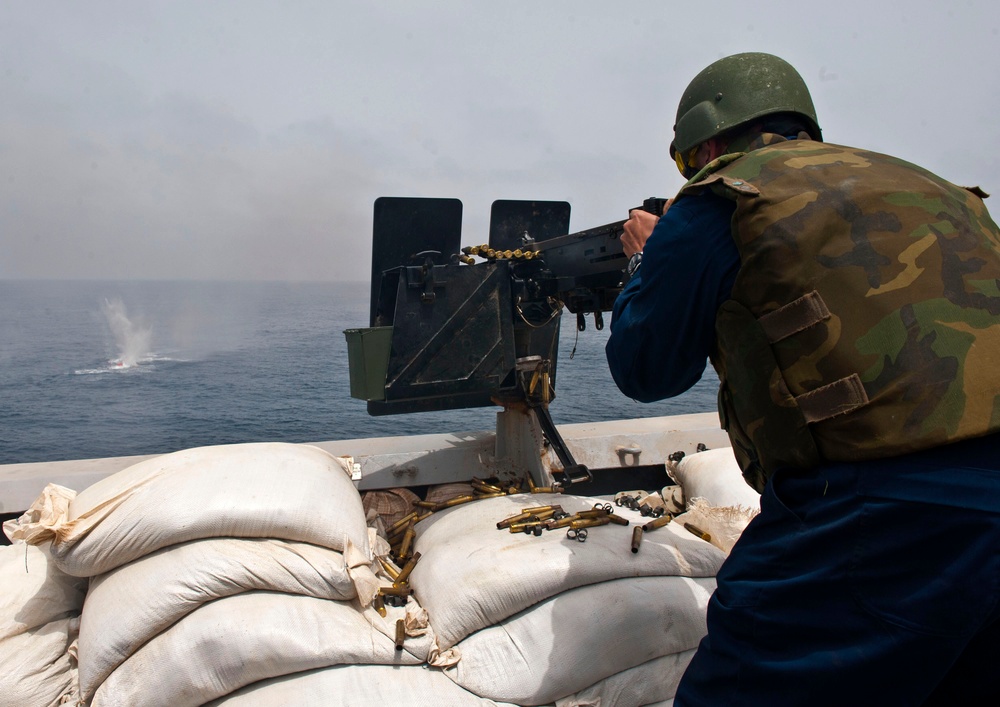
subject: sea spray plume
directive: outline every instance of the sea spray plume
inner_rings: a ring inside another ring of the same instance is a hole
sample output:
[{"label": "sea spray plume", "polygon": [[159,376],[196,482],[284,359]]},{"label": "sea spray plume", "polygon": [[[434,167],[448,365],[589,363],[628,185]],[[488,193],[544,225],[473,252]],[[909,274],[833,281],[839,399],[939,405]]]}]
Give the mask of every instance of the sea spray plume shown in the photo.
[{"label": "sea spray plume", "polygon": [[125,306],[120,298],[115,298],[111,300],[105,299],[102,306],[105,317],[117,344],[120,356],[112,361],[114,365],[125,368],[135,366],[149,351],[152,329],[147,326],[142,326],[133,322],[128,318]]}]

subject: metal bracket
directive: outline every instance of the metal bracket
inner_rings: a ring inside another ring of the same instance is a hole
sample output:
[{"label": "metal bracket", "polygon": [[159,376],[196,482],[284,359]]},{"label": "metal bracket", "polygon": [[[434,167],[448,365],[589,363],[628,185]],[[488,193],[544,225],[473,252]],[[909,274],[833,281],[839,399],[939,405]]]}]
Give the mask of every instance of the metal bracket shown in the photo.
[{"label": "metal bracket", "polygon": [[593,481],[593,475],[587,466],[577,463],[557,430],[546,405],[530,404],[530,409],[535,415],[540,425],[543,435],[552,447],[563,466],[562,472],[564,477],[561,482],[564,486]]},{"label": "metal bracket", "polygon": [[622,466],[630,466],[626,461],[626,456],[631,456],[633,460],[631,466],[638,466],[640,457],[642,450],[640,446],[626,447],[619,446],[615,450],[620,460]]}]

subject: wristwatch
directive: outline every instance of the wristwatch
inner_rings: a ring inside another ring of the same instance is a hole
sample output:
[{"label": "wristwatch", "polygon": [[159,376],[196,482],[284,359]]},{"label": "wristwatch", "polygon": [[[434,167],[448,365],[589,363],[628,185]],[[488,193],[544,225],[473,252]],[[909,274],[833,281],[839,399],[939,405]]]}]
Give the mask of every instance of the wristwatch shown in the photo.
[{"label": "wristwatch", "polygon": [[640,267],[642,258],[642,252],[640,251],[633,254],[629,260],[625,270],[627,276],[631,278]]}]

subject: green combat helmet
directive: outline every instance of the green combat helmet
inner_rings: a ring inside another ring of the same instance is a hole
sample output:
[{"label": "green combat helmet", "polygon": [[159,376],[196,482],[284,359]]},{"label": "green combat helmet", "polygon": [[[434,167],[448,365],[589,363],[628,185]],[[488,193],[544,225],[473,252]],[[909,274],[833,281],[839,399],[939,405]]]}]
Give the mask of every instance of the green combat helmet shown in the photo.
[{"label": "green combat helmet", "polygon": [[703,70],[690,82],[679,103],[674,129],[675,137],[670,146],[670,155],[676,159],[678,152],[683,156],[706,140],[765,116],[777,114],[790,114],[803,120],[812,138],[818,140],[822,138],[810,93],[804,81],[797,71],[784,60],[766,53],[741,53],[718,60]]}]

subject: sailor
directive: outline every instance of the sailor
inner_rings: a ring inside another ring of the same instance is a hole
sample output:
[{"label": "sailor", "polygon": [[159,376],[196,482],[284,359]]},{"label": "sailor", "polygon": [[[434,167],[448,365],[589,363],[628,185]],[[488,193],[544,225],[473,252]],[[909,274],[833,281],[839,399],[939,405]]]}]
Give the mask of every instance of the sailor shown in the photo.
[{"label": "sailor", "polygon": [[1000,704],[1000,550],[1000,232],[985,208],[981,189],[959,187],[902,159],[824,142],[808,88],[795,69],[779,57],[751,52],[722,58],[694,77],[680,100],[670,152],[687,181],[661,218],[633,211],[623,243],[633,276],[615,303],[607,354],[613,376],[623,393],[644,402],[678,395],[699,380],[709,357],[721,380],[718,409],[748,483],[762,493],[761,508],[723,566],[707,614],[708,630],[678,689],[676,705]]}]

